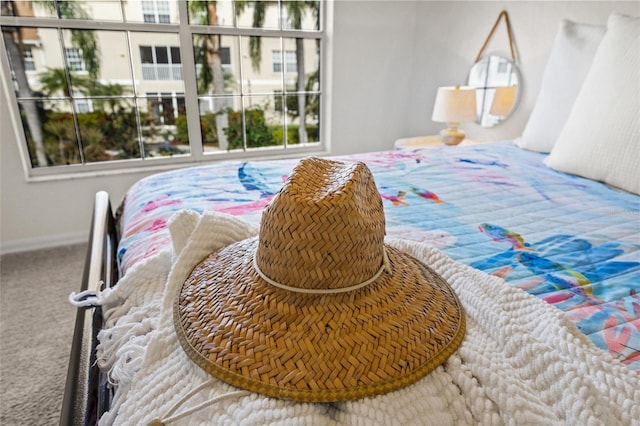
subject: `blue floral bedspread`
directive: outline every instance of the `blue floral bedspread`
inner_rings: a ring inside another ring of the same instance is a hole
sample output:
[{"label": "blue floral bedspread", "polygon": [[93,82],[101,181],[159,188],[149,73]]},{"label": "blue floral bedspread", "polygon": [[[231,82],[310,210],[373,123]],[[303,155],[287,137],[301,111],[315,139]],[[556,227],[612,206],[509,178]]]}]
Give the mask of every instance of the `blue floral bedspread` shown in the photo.
[{"label": "blue floral bedspread", "polygon": [[[441,250],[454,259],[497,276],[560,309],[596,344],[635,370],[640,370],[640,197],[596,182],[554,171],[543,164],[543,155],[523,150],[508,142],[410,151],[391,151],[334,157],[346,161],[364,161],[372,171],[383,200],[388,235],[425,242]],[[119,251],[121,273],[170,243],[167,221],[179,209],[222,211],[258,223],[262,209],[276,194],[298,160],[227,162],[161,173],[138,181],[127,194],[122,217],[122,235]]]}]

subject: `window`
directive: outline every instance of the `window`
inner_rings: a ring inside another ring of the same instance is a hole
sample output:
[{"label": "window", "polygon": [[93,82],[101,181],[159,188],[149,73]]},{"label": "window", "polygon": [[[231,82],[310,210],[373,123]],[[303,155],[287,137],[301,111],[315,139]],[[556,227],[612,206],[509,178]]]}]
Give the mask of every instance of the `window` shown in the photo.
[{"label": "window", "polygon": [[220,50],[220,58],[223,71],[228,72],[232,72],[231,61],[231,57],[230,48],[228,47],[221,47]]},{"label": "window", "polygon": [[146,23],[170,23],[170,10],[168,1],[150,1],[144,0],[140,3],[142,3],[143,20]]},{"label": "window", "polygon": [[28,71],[35,71],[36,69],[32,51],[30,46],[24,46],[24,62],[25,70]]},{"label": "window", "polygon": [[[228,47],[220,47],[219,51],[219,55],[221,64],[222,71],[226,73],[232,73],[231,54],[231,49]],[[202,46],[194,46],[194,53],[196,60],[197,75],[199,76],[202,69],[202,65],[201,61],[205,60],[207,54],[205,50]]]},{"label": "window", "polygon": [[298,8],[295,23],[283,0],[256,2],[221,0],[214,2],[173,0],[143,1],[112,0],[105,2],[78,0],[56,9],[56,2],[26,1],[10,15],[3,6],[0,23],[6,48],[1,54],[2,75],[15,90],[8,98],[21,135],[22,153],[30,177],[175,164],[192,164],[213,159],[282,156],[294,150],[301,155],[321,151],[324,146],[320,109],[322,105],[324,82],[320,81],[324,35],[320,25],[324,7],[322,2],[305,2]]},{"label": "window", "polygon": [[147,110],[151,113],[149,117],[152,122],[157,125],[175,125],[177,119],[181,110],[184,114],[185,107],[184,100],[184,94],[182,93],[177,94],[164,92],[160,93],[151,92],[147,94],[149,101]]},{"label": "window", "polygon": [[[285,67],[285,73],[293,73],[297,72],[297,68],[296,51],[285,51],[285,60],[286,58]],[[278,50],[272,52],[273,64],[273,72],[282,72],[282,52]]]},{"label": "window", "polygon": [[74,94],[75,101],[74,102],[77,113],[88,113],[93,112],[93,101],[85,97],[83,93],[76,91]]},{"label": "window", "polygon": [[86,71],[86,67],[80,49],[74,48],[65,48],[65,53],[68,65],[70,71]]},{"label": "window", "polygon": [[143,80],[182,80],[180,52],[179,47],[157,46],[140,46],[140,55],[142,66]]}]

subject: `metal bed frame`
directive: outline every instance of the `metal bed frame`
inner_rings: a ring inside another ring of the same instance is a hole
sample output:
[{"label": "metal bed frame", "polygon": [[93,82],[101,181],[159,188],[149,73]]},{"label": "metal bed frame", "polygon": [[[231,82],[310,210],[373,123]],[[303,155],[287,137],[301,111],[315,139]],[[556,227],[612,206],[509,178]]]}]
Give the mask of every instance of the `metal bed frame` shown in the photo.
[{"label": "metal bed frame", "polygon": [[[108,410],[113,395],[107,383],[106,376],[97,366],[95,353],[98,333],[102,327],[102,311],[99,307],[78,308],[75,324],[62,408],[60,416],[60,425],[95,425],[103,413]],[[119,235],[117,223],[112,211],[108,193],[100,190],[95,196],[91,229],[80,291],[90,290],[99,291],[115,285],[119,278],[116,258]]]}]

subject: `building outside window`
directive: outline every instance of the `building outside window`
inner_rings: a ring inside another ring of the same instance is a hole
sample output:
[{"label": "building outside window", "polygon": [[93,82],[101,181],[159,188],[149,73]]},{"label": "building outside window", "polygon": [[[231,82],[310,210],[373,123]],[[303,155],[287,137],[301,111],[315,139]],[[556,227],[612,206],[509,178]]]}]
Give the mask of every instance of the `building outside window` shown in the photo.
[{"label": "building outside window", "polygon": [[148,80],[182,80],[180,49],[176,46],[140,46],[140,56],[142,65],[143,79]]},{"label": "building outside window", "polygon": [[86,71],[86,66],[82,54],[81,50],[77,48],[65,48],[65,53],[67,61],[68,66],[70,71]]},{"label": "building outside window", "polygon": [[148,99],[148,103],[147,110],[149,114],[149,121],[157,125],[175,125],[175,124],[180,112],[184,113],[185,109],[184,97],[184,93],[179,93],[163,92],[159,93],[151,92],[147,93]]},{"label": "building outside window", "polygon": [[[3,37],[0,69],[8,87],[16,88],[9,96],[21,137],[18,142],[30,177],[170,164],[190,164],[212,159],[283,155],[292,150],[301,153],[312,153],[323,149],[320,108],[324,83],[320,80],[324,33],[321,28],[322,2],[305,2],[301,8],[285,7],[286,1],[250,2],[230,0],[213,2],[169,0],[165,1],[138,1],[112,0],[106,2],[80,1],[67,2],[65,8],[55,8],[55,2],[24,1],[11,10],[3,0],[0,21]],[[302,15],[290,16],[294,9]],[[295,58],[304,58],[299,65]]]},{"label": "building outside window", "polygon": [[36,69],[32,51],[30,46],[24,46],[24,62],[25,70],[28,71],[35,71]]},{"label": "building outside window", "polygon": [[76,92],[75,95],[79,95],[78,96],[74,102],[76,109],[77,113],[88,113],[93,112],[93,100],[81,97],[79,97],[83,94]]},{"label": "building outside window", "polygon": [[[286,73],[293,73],[297,72],[297,68],[296,51],[285,51],[285,67],[284,69]],[[272,51],[273,67],[273,72],[282,72],[283,68],[282,51],[278,50]]]},{"label": "building outside window", "polygon": [[170,23],[170,9],[168,1],[154,1],[142,0],[143,19],[145,23]]}]

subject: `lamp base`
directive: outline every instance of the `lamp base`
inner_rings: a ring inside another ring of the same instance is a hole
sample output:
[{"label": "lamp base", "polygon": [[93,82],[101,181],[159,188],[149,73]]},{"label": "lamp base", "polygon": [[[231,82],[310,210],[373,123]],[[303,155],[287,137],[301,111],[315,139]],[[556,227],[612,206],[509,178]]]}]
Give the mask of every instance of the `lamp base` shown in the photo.
[{"label": "lamp base", "polygon": [[447,145],[456,145],[460,143],[465,137],[465,131],[460,130],[456,127],[450,127],[442,130],[439,134],[441,141]]}]

